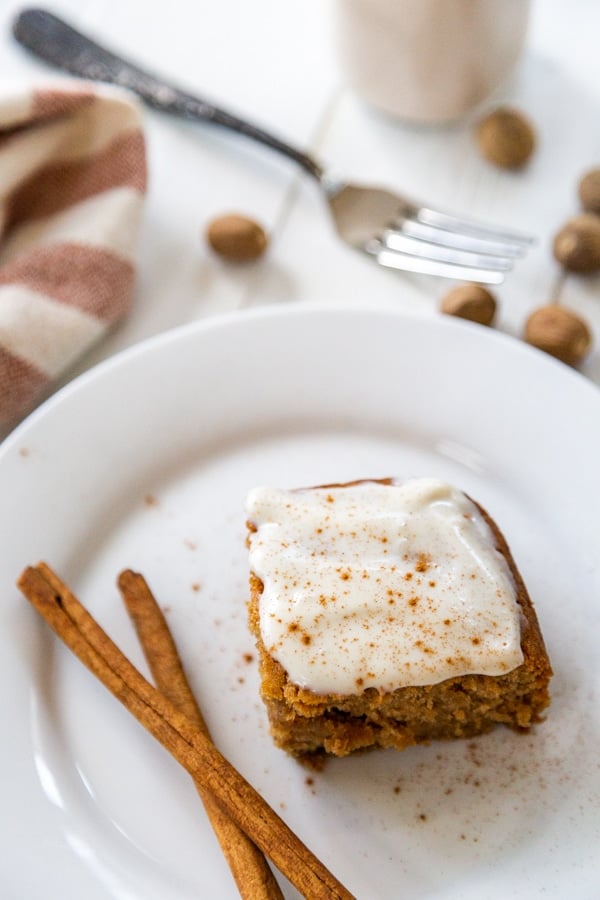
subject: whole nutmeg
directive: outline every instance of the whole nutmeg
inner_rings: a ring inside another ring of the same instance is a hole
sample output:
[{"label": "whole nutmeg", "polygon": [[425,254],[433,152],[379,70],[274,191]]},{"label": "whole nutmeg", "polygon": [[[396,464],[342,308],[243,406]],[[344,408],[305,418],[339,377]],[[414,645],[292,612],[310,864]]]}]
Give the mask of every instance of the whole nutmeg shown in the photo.
[{"label": "whole nutmeg", "polygon": [[600,214],[600,168],[595,168],[584,174],[579,183],[578,190],[579,197],[584,210],[591,213]]},{"label": "whole nutmeg", "polygon": [[554,256],[561,265],[568,270],[577,273],[590,274],[600,269],[600,218],[590,213],[584,213],[569,220],[555,236],[553,247]]},{"label": "whole nutmeg", "polygon": [[443,297],[439,308],[442,313],[465,319],[484,325],[490,325],[494,319],[497,304],[495,298],[490,291],[477,284],[465,284],[452,289]]},{"label": "whole nutmeg", "polygon": [[265,231],[260,224],[249,218],[236,214],[229,214],[214,219],[207,228],[206,235],[208,242],[214,251],[225,259],[235,262],[246,262],[258,259],[265,252],[268,242]]},{"label": "whole nutmeg", "polygon": [[506,107],[500,107],[487,115],[479,121],[476,131],[476,137],[482,155],[490,162],[499,167],[509,169],[516,169],[522,167],[530,158],[535,148],[536,140],[535,132],[529,120],[519,111]]},{"label": "whole nutmeg", "polygon": [[525,324],[524,339],[530,344],[544,351],[570,365],[575,366],[581,362],[592,346],[592,335],[586,322],[575,313],[557,305],[547,305],[537,309],[530,315]]}]

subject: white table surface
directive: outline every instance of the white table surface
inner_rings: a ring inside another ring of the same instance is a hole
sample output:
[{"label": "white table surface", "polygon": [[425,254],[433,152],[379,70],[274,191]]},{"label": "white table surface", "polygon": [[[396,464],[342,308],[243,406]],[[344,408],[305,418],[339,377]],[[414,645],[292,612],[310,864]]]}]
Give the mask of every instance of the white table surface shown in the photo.
[{"label": "white table surface", "polygon": [[[595,349],[582,367],[582,373],[600,384],[600,278],[563,277],[551,254],[552,236],[565,219],[577,212],[576,183],[583,170],[600,163],[600,59],[597,50],[600,27],[600,5],[594,0],[536,0],[525,56],[515,76],[496,97],[519,106],[533,119],[539,134],[539,149],[526,171],[515,174],[496,170],[480,158],[472,137],[472,121],[448,127],[421,127],[390,121],[368,108],[345,87],[336,61],[334,4],[329,0],[218,0],[173,0],[160,6],[137,0],[58,0],[52,8],[109,45],[198,93],[251,118],[315,153],[340,173],[409,190],[433,204],[536,234],[539,243],[497,290],[500,309],[496,327],[518,338],[529,311],[555,298],[586,316],[595,333]],[[221,129],[184,122],[147,110],[145,120],[151,180],[139,250],[139,273],[133,310],[127,320],[82,359],[63,381],[146,337],[202,317],[257,305],[305,302],[377,304],[435,314],[441,296],[454,282],[384,270],[338,241],[315,186],[289,163],[270,151]],[[258,263],[241,267],[224,264],[211,254],[202,235],[212,217],[238,210],[262,222],[271,234],[269,254]],[[50,70],[15,44],[9,26],[20,4],[7,0],[0,7],[0,42],[3,77],[44,77]]]},{"label": "white table surface", "polygon": [[[187,87],[261,123],[313,152],[345,174],[406,189],[433,204],[538,235],[537,245],[497,291],[500,307],[497,327],[518,339],[529,311],[556,298],[586,317],[595,333],[595,347],[580,371],[600,386],[600,278],[563,277],[550,252],[553,234],[567,217],[577,212],[576,183],[581,172],[600,163],[600,3],[596,0],[535,0],[527,50],[517,74],[496,98],[519,106],[536,122],[540,148],[526,171],[516,174],[497,171],[481,160],[473,141],[470,121],[444,128],[420,127],[389,121],[367,108],[345,87],[336,62],[332,0],[170,0],[162,5],[136,0],[54,0],[52,9],[118,50]],[[83,358],[57,386],[146,337],[207,316],[260,305],[310,302],[374,304],[435,316],[440,298],[453,283],[380,269],[367,258],[341,244],[330,225],[316,188],[291,165],[269,151],[222,130],[179,121],[148,110],[145,115],[150,181],[139,251],[139,271],[133,308],[127,320]],[[226,265],[212,255],[202,236],[206,225],[215,215],[238,210],[263,222],[271,237],[269,252],[259,263],[240,267]],[[10,35],[10,24],[20,3],[0,0],[0,46],[3,78],[43,78],[50,70],[19,47]]]}]

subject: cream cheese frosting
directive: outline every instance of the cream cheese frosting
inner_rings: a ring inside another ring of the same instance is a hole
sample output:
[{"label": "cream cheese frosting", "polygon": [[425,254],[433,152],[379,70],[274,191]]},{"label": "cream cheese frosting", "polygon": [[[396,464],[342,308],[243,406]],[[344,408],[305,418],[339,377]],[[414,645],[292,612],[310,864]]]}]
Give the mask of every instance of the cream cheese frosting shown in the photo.
[{"label": "cream cheese frosting", "polygon": [[503,675],[521,664],[520,618],[514,582],[504,557],[496,548],[492,531],[473,502],[456,487],[431,477],[399,482],[364,481],[351,485],[290,491],[257,486],[247,497],[247,516],[250,527],[250,568],[264,585],[259,608],[261,636],[267,651],[284,667],[291,682],[319,694],[354,694],[372,686],[383,692],[407,686],[425,685],[468,674]]}]

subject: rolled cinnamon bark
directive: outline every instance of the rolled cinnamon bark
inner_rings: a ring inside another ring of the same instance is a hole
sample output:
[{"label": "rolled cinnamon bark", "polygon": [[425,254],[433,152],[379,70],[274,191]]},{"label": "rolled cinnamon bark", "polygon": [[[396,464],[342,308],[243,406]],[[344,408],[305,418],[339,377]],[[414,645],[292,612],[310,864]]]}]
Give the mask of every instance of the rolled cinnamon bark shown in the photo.
[{"label": "rolled cinnamon bark", "polygon": [[67,587],[47,565],[42,563],[35,567],[27,567],[18,580],[18,587],[55,632],[88,668],[138,720],[215,799],[235,822],[303,895],[316,900],[353,900],[352,895],[300,840],[266,802],[223,756],[203,733],[165,697],[145,679],[124,655]]},{"label": "rolled cinnamon bark", "polygon": [[[118,576],[117,583],[126,607],[133,623],[156,686],[161,693],[211,740],[208,729],[185,674],[174,640],[162,611],[143,576],[131,570],[125,570]],[[283,900],[283,895],[263,854],[247,836],[224,811],[212,795],[208,793],[199,781],[194,781],[237,886],[242,900]]]}]

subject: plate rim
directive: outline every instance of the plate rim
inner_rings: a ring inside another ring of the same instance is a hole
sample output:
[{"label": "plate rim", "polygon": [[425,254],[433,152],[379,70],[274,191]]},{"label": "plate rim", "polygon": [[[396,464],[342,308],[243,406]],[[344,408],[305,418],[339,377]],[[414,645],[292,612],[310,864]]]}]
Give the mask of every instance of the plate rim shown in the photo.
[{"label": "plate rim", "polygon": [[38,405],[0,441],[0,466],[5,454],[32,428],[72,395],[85,388],[87,384],[103,378],[106,374],[158,349],[180,341],[191,340],[194,336],[248,322],[268,322],[272,320],[328,316],[377,317],[418,322],[428,327],[440,328],[481,338],[504,347],[508,351],[562,377],[598,402],[600,398],[600,388],[580,371],[565,364],[541,350],[508,333],[462,319],[441,314],[393,308],[382,304],[366,307],[362,304],[346,303],[305,302],[297,305],[271,305],[227,312],[181,324],[138,341],[97,363],[65,383]]}]

